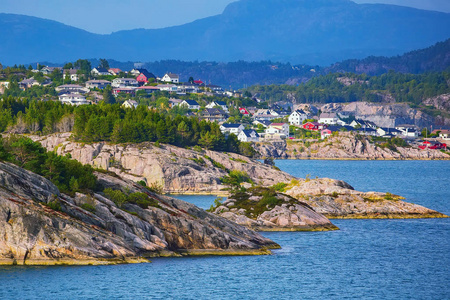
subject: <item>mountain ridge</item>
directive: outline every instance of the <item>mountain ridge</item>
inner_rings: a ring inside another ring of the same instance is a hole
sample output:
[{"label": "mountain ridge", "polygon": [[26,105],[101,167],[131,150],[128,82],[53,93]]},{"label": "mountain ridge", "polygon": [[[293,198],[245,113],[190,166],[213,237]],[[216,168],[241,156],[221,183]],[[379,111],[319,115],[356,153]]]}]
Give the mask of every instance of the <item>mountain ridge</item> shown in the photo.
[{"label": "mountain ridge", "polygon": [[325,65],[349,58],[361,58],[371,55],[394,55],[427,46],[450,37],[450,14],[391,5],[371,4],[357,4],[348,0],[319,1],[301,0],[266,1],[262,4],[254,0],[243,0],[229,4],[222,14],[197,20],[187,24],[159,29],[140,29],[120,31],[107,35],[96,34],[48,20],[18,15],[0,14],[0,24],[5,30],[4,43],[0,48],[0,55],[4,64],[25,63],[36,61],[54,60],[59,62],[89,57],[108,57],[112,59],[140,61],[171,59],[231,61],[240,60],[278,60],[284,62]]}]

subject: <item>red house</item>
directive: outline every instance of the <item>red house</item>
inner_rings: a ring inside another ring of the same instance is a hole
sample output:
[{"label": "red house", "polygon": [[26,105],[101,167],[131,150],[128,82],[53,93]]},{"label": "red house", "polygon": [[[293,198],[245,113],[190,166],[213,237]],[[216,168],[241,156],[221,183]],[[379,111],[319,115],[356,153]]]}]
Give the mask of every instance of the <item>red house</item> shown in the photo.
[{"label": "red house", "polygon": [[152,78],[156,80],[156,76],[153,74],[149,72],[145,69],[139,69],[137,70],[141,72],[140,73],[137,77],[136,80],[142,85],[148,83],[148,81]]},{"label": "red house", "polygon": [[426,149],[446,149],[447,147],[448,146],[444,143],[436,142],[425,141],[421,144],[423,145],[419,145],[419,148],[423,150]]},{"label": "red house", "polygon": [[246,116],[250,116],[250,114],[246,108],[239,108],[240,113]]},{"label": "red house", "polygon": [[308,122],[304,124],[303,123],[302,127],[307,130],[317,131],[326,128],[326,125],[318,123],[319,122]]}]

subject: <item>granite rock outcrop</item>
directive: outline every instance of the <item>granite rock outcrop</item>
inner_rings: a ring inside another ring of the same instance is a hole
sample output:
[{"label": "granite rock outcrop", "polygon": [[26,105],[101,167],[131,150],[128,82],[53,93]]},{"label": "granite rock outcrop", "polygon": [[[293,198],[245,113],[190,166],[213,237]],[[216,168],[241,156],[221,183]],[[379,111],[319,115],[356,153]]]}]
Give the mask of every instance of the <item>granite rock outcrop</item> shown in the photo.
[{"label": "granite rock outcrop", "polygon": [[169,145],[161,145],[157,147],[152,143],[117,145],[108,144],[104,142],[91,144],[76,143],[69,140],[70,133],[64,133],[40,137],[36,136],[30,136],[34,140],[39,142],[49,151],[55,151],[60,155],[70,154],[72,158],[84,164],[89,164],[97,168],[113,172],[122,177],[136,182],[142,180],[148,185],[159,185],[166,193],[179,194],[187,193],[198,194],[209,194],[220,193],[224,187],[220,179],[233,170],[245,171],[255,183],[268,186],[281,182],[290,182],[294,177],[273,167],[234,153],[221,153],[208,150],[196,151]]},{"label": "granite rock outcrop", "polygon": [[193,205],[174,198],[158,195],[130,181],[104,173],[96,173],[101,188],[113,188],[128,193],[136,192],[143,193],[156,204],[145,207],[131,203],[125,203],[120,207],[101,192],[86,194],[77,193],[71,196],[61,193],[58,188],[45,178],[11,164],[0,162],[0,264],[46,265],[57,264],[103,264],[147,261],[148,257],[161,256],[200,255],[230,255],[263,254],[270,252],[266,249],[280,247],[275,243],[246,228],[207,212]]}]

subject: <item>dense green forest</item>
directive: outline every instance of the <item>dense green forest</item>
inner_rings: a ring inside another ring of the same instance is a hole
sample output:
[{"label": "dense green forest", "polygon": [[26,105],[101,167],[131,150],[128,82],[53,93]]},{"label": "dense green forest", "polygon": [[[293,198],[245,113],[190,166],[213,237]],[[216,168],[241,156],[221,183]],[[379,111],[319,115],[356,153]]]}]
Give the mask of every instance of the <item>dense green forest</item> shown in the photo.
[{"label": "dense green forest", "polygon": [[378,76],[359,75],[351,73],[342,74],[336,73],[313,78],[309,82],[296,86],[284,85],[253,86],[245,90],[254,94],[258,94],[260,98],[267,99],[274,102],[288,98],[294,98],[297,103],[322,103],[363,101],[374,102],[383,102],[385,97],[389,95],[393,96],[397,102],[406,102],[414,106],[419,106],[424,99],[438,95],[450,92],[450,72],[428,73],[419,75],[391,72]]},{"label": "dense green forest", "polygon": [[92,190],[96,188],[97,180],[93,172],[93,168],[87,165],[83,165],[77,161],[72,159],[68,156],[59,156],[52,152],[48,152],[39,144],[26,137],[12,135],[7,138],[0,137],[0,161],[7,161],[45,177],[57,186],[61,192],[67,193],[73,195],[75,192]]},{"label": "dense green forest", "polygon": [[106,104],[102,101],[99,105],[81,106],[77,107],[69,106],[53,101],[16,100],[12,97],[5,97],[0,103],[0,132],[49,134],[54,132],[73,131],[75,141],[88,142],[108,141],[115,143],[127,143],[154,142],[165,143],[183,147],[199,146],[218,151],[226,151],[251,155],[250,147],[245,143],[240,143],[234,134],[227,138],[222,134],[218,124],[196,118],[177,115],[173,116],[167,112],[151,110],[144,106],[140,106],[136,109],[124,109],[118,104]]}]

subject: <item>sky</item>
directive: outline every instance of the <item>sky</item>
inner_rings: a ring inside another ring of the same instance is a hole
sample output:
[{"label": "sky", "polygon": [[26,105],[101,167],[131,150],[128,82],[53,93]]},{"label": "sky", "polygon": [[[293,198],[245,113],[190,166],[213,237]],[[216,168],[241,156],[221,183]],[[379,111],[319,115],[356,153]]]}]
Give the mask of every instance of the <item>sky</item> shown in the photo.
[{"label": "sky", "polygon": [[[237,0],[1,0],[0,13],[13,13],[39,17],[56,21],[95,33],[108,34],[115,31],[142,28],[150,29],[166,27],[188,23],[197,19],[220,14],[228,4]],[[423,9],[439,11],[450,13],[450,0],[352,0],[358,3],[383,3],[407,6]]]}]

